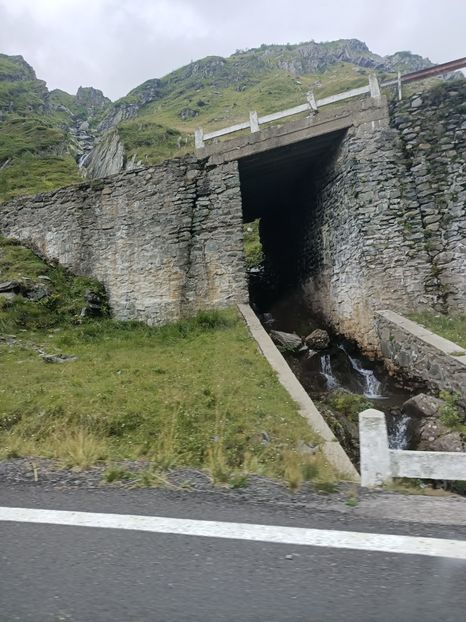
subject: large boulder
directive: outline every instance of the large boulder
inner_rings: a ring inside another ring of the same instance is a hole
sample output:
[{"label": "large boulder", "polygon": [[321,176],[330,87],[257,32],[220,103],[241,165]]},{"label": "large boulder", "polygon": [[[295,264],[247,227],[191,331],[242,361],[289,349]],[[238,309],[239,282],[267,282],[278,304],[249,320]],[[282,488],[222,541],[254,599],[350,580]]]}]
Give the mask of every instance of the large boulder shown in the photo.
[{"label": "large boulder", "polygon": [[444,400],[425,394],[420,394],[411,398],[404,403],[402,407],[403,412],[413,418],[414,424],[414,431],[415,445],[417,450],[422,451],[443,451],[451,452],[466,451],[466,438],[463,433],[448,426],[442,421],[442,417],[448,405]]},{"label": "large boulder", "polygon": [[407,400],[402,406],[402,411],[406,414],[412,417],[426,417],[430,418],[441,416],[442,408],[446,406],[446,402],[433,396],[422,393]]},{"label": "large boulder", "polygon": [[289,333],[281,331],[271,330],[270,335],[273,341],[283,350],[295,352],[301,350],[303,343],[301,337],[294,333]]},{"label": "large boulder", "polygon": [[422,420],[419,425],[417,433],[418,441],[416,449],[420,451],[432,451],[455,452],[466,451],[466,436],[460,432],[451,430],[440,421],[438,417],[429,417]]},{"label": "large boulder", "polygon": [[330,337],[327,331],[322,329],[316,329],[305,338],[305,342],[308,347],[313,350],[318,350],[325,349],[329,346],[330,342]]}]

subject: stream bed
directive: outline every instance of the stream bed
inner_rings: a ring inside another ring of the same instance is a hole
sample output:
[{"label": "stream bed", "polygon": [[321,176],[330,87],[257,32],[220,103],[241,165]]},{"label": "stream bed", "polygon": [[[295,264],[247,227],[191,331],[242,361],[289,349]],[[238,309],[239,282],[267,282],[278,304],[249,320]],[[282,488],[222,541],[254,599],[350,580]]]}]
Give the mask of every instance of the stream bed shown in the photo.
[{"label": "stream bed", "polygon": [[293,371],[307,392],[314,401],[336,435],[356,465],[359,460],[358,413],[368,407],[373,407],[386,413],[390,447],[397,449],[411,449],[411,418],[401,412],[401,408],[405,401],[420,391],[420,386],[411,387],[404,382],[402,384],[389,375],[382,362],[370,360],[362,355],[361,351],[351,342],[340,336],[334,334],[311,314],[299,294],[293,294],[276,302],[265,305],[255,302],[254,306],[257,314],[267,332],[276,331],[296,334],[303,339],[316,329],[326,329],[330,337],[329,346],[316,351],[305,348],[300,351],[289,352],[285,349],[282,353]]}]

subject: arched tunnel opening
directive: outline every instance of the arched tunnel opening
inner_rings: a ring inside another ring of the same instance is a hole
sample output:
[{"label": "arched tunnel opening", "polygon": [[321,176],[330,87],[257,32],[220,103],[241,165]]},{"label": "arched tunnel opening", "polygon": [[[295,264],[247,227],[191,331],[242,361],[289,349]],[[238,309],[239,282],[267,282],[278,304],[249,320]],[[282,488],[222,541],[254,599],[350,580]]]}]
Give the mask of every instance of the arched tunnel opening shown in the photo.
[{"label": "arched tunnel opening", "polygon": [[252,253],[247,253],[249,265],[249,286],[251,303],[259,310],[272,307],[298,291],[308,278],[319,271],[322,241],[322,209],[321,190],[332,168],[332,164],[347,130],[341,130],[240,159],[239,167],[246,238],[252,247]]}]

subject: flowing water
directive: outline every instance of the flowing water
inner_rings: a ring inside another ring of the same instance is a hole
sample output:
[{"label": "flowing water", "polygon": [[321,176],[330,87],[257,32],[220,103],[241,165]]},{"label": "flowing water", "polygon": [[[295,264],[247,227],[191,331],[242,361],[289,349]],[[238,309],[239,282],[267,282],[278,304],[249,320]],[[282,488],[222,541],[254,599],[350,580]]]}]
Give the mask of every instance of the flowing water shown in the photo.
[{"label": "flowing water", "polygon": [[409,438],[410,436],[409,431],[411,419],[408,415],[401,414],[396,417],[389,417],[389,435],[390,447],[393,449],[397,449],[401,450],[405,449],[409,449]]},{"label": "flowing water", "polygon": [[344,344],[339,344],[339,346],[347,355],[352,367],[362,378],[363,390],[363,394],[366,398],[373,399],[385,399],[382,390],[382,382],[377,379],[373,370],[365,368],[360,360],[350,355],[346,350]]},{"label": "flowing water", "polygon": [[330,354],[323,354],[320,359],[320,368],[322,373],[325,378],[326,382],[326,389],[329,391],[339,387],[338,381],[335,376],[332,368]]},{"label": "flowing water", "polygon": [[[310,351],[297,354],[285,354],[288,363],[307,392],[314,399],[325,402],[326,398],[336,391],[345,391],[362,396],[374,407],[386,413],[390,447],[400,449],[409,448],[410,424],[409,418],[401,414],[400,407],[413,393],[397,385],[387,372],[382,363],[372,361],[363,356],[354,344],[337,335],[331,335],[331,341],[328,348],[316,352]],[[271,329],[298,334],[303,338],[317,328],[322,328],[322,323],[312,316],[303,301],[295,295],[265,308],[259,308],[259,316],[267,330]]]}]

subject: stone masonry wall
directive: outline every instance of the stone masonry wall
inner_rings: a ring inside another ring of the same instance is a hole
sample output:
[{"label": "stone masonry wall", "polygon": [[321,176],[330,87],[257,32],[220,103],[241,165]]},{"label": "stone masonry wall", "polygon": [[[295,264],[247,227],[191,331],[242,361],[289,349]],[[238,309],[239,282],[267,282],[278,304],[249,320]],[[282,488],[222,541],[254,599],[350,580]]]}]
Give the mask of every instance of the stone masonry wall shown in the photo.
[{"label": "stone masonry wall", "polygon": [[421,232],[431,265],[431,271],[425,282],[426,289],[435,299],[435,308],[443,312],[456,311],[465,311],[466,304],[466,80],[442,83],[434,88],[391,105],[391,125],[399,131],[407,173],[403,185],[404,193],[421,217]]},{"label": "stone masonry wall", "polygon": [[424,282],[431,271],[427,254],[419,240],[420,216],[416,211],[410,216],[412,227],[406,226],[406,214],[409,210],[400,190],[400,180],[406,172],[400,159],[400,140],[397,132],[389,127],[387,119],[374,124],[364,124],[349,131],[333,161],[327,165],[313,191],[316,203],[309,213],[307,229],[308,277],[304,283],[304,291],[310,306],[341,333],[359,342],[369,354],[378,352],[378,338],[374,328],[374,313],[379,308],[390,308],[407,311],[430,306],[433,299],[425,291]]},{"label": "stone masonry wall", "polygon": [[432,390],[444,390],[461,396],[466,400],[466,352],[456,345],[428,331],[419,325],[391,311],[382,311],[376,314],[377,331],[380,339],[382,353],[389,367],[397,370],[401,368],[405,373],[414,378],[422,378]]},{"label": "stone masonry wall", "polygon": [[[393,105],[390,118],[360,125],[349,130],[332,162],[327,164],[308,192],[308,210],[305,223],[301,223],[305,236],[303,251],[307,258],[302,277],[305,294],[310,306],[341,333],[358,341],[369,354],[380,354],[380,345],[374,322],[375,311],[388,308],[403,313],[425,309],[439,309],[446,312],[466,312],[465,197],[466,174],[464,160],[464,103],[465,81],[442,85],[439,108],[434,90]],[[428,132],[439,132],[438,138],[427,145]],[[418,105],[421,99],[426,103],[424,109]],[[414,115],[405,111],[414,106]]]},{"label": "stone masonry wall", "polygon": [[226,306],[247,300],[242,233],[242,214],[238,172],[236,161],[213,168],[191,156],[168,161],[158,166],[130,172],[33,197],[16,199],[0,206],[0,234],[18,239],[49,260],[56,260],[78,274],[91,275],[105,283],[115,316],[120,319],[135,319],[154,324],[172,321],[201,309]]}]

